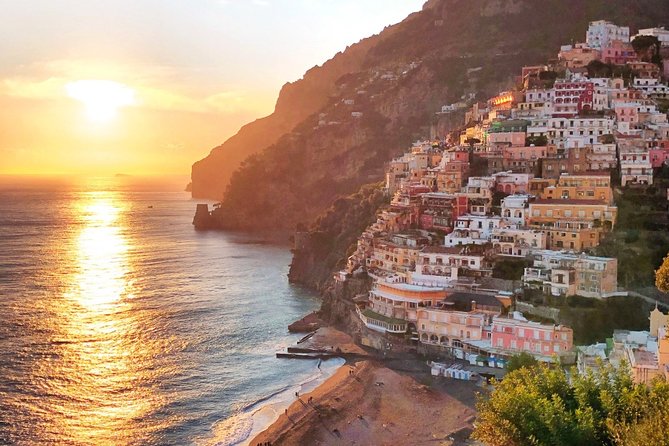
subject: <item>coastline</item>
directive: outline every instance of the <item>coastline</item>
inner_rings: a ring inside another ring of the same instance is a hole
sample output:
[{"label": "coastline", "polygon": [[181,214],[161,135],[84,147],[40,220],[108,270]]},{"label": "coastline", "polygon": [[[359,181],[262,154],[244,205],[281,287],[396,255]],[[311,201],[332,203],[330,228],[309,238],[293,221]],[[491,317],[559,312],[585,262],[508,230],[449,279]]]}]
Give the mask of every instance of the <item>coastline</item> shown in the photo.
[{"label": "coastline", "polygon": [[298,382],[291,383],[241,409],[236,413],[214,425],[210,436],[197,442],[198,445],[217,446],[240,446],[248,444],[251,439],[270,427],[289,406],[295,402],[295,391],[301,394],[309,392],[326,382],[344,366],[345,360],[338,358],[334,358],[326,361],[322,361],[320,370],[314,360],[314,373]]},{"label": "coastline", "polygon": [[[420,360],[380,361],[369,357],[354,361],[349,361],[316,387],[306,392],[300,392],[298,398],[293,392],[291,402],[274,411],[275,418],[265,429],[248,437],[246,444],[253,446],[260,444],[299,446],[304,445],[374,444],[379,445],[411,444],[418,445],[431,445],[438,444],[455,446],[466,445],[476,413],[475,406],[476,394],[479,389],[474,383],[443,378],[432,379],[426,366]],[[362,350],[350,342],[350,336],[330,327],[324,327],[312,338],[315,345],[335,345],[348,349]]]},{"label": "coastline", "polygon": [[413,377],[398,373],[372,360],[365,360],[343,366],[330,378],[311,392],[303,394],[286,409],[271,426],[252,439],[248,444],[254,446],[266,444],[295,446],[304,445],[368,444],[387,445],[405,444],[422,445],[438,444],[455,446],[466,445],[476,415],[472,400],[467,403],[460,400],[466,392],[474,396],[473,383],[452,380],[429,386],[417,382]]}]

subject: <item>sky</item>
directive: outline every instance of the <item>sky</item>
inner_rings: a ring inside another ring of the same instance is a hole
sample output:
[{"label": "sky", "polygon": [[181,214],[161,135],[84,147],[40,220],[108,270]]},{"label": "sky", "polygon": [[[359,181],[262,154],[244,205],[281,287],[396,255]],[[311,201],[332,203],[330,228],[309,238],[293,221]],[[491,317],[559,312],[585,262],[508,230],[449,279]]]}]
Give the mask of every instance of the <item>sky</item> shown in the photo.
[{"label": "sky", "polygon": [[285,82],[298,80],[306,70],[331,58],[335,53],[422,8],[422,0],[0,0],[0,174],[189,174],[191,164],[233,134],[243,124],[271,113],[280,89]]}]

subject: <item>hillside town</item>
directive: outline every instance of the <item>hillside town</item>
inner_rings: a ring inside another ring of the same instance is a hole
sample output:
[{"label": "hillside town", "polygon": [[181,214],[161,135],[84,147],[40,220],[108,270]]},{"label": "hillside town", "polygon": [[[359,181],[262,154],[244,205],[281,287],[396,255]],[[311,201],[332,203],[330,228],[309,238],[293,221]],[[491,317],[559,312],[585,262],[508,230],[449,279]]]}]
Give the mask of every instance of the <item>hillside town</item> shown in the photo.
[{"label": "hillside town", "polygon": [[[502,368],[510,357],[525,352],[544,362],[576,363],[582,372],[606,362],[617,365],[623,358],[631,366],[634,380],[646,383],[659,374],[669,378],[668,317],[656,308],[651,314],[647,331],[616,330],[605,343],[575,347],[573,328],[522,314],[516,298],[533,293],[561,300],[573,296],[601,300],[627,297],[629,291],[619,284],[618,258],[596,255],[597,248],[616,228],[618,213],[615,189],[647,188],[654,185],[657,173],[669,162],[669,85],[669,31],[662,28],[642,29],[632,37],[629,28],[606,21],[591,22],[583,41],[562,46],[554,59],[543,65],[523,67],[514,87],[480,103],[469,96],[459,103],[443,106],[438,114],[465,112],[462,130],[442,138],[415,142],[406,153],[388,163],[384,188],[390,201],[377,215],[377,220],[361,234],[345,268],[334,276],[339,284],[363,273],[374,281],[370,293],[355,298],[359,320],[370,330],[413,343],[439,349],[452,357]],[[495,272],[516,268],[518,277],[502,277]]]}]

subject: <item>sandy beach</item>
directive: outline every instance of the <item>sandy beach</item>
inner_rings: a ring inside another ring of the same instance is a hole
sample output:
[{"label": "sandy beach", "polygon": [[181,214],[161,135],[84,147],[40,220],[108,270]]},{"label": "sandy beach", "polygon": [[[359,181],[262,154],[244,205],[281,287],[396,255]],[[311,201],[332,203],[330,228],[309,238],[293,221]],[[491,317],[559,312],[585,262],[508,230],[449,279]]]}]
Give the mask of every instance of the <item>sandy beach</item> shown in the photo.
[{"label": "sandy beach", "polygon": [[[254,446],[268,442],[273,445],[431,445],[464,445],[463,439],[467,437],[475,415],[474,406],[476,387],[473,383],[440,378],[434,379],[422,375],[420,382],[414,374],[395,371],[372,359],[346,364],[326,381],[310,393],[300,394],[285,412],[268,428],[250,441],[249,445]],[[360,348],[348,343],[345,334],[333,330],[338,340],[354,350]],[[333,332],[325,331],[314,341],[314,345],[332,339]]]}]

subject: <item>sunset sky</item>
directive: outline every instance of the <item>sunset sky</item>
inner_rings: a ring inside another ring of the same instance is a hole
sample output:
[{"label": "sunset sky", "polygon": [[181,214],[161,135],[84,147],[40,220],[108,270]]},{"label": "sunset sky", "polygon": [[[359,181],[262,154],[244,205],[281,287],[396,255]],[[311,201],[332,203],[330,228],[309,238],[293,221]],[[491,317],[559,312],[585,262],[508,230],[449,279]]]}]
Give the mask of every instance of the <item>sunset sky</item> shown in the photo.
[{"label": "sunset sky", "polygon": [[191,162],[201,158],[232,134],[243,124],[272,112],[279,89],[285,82],[297,80],[309,68],[323,63],[337,52],[420,9],[424,0],[167,0],[25,0],[0,0],[0,174],[111,174],[119,172],[134,174],[189,174]]}]

